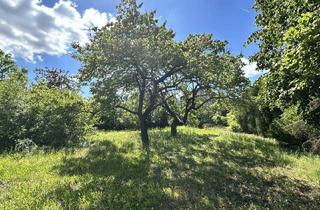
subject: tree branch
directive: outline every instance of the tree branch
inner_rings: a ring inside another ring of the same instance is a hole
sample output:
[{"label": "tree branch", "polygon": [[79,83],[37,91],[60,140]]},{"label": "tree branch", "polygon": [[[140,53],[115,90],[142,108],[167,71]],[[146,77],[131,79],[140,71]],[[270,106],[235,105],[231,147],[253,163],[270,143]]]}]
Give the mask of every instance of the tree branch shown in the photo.
[{"label": "tree branch", "polygon": [[167,101],[170,97],[173,97],[173,95],[170,96],[166,98],[162,95],[162,102],[163,106],[168,113],[175,119],[177,119],[180,123],[181,121],[177,113],[174,112],[169,105]]},{"label": "tree branch", "polygon": [[135,114],[136,114],[137,116],[138,112],[131,110],[128,108],[127,108],[119,105],[115,107],[115,108],[119,108],[124,110],[130,113]]},{"label": "tree branch", "polygon": [[165,81],[165,79],[171,76],[177,72],[178,71],[182,69],[183,68],[185,67],[183,66],[178,66],[180,67],[175,67],[171,69],[171,70],[166,73],[161,77],[157,80],[155,82],[158,84]]}]

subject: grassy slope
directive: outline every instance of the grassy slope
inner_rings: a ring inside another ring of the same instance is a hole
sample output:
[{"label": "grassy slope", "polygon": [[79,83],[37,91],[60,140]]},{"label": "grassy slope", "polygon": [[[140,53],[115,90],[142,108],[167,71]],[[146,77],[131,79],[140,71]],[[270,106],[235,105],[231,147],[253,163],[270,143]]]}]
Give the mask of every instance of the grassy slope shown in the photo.
[{"label": "grassy slope", "polygon": [[0,209],[150,209],[189,208],[193,209],[234,208],[308,209],[317,209],[320,205],[320,157],[314,156],[291,154],[280,149],[274,140],[250,135],[229,133],[221,129],[198,130],[184,127],[179,129],[180,135],[178,139],[170,139],[167,131],[151,131],[152,147],[149,156],[140,150],[139,136],[137,132],[118,132],[98,133],[90,137],[88,145],[71,151],[60,151],[47,153],[41,152],[32,155],[22,156],[17,154],[4,155],[0,156]]}]

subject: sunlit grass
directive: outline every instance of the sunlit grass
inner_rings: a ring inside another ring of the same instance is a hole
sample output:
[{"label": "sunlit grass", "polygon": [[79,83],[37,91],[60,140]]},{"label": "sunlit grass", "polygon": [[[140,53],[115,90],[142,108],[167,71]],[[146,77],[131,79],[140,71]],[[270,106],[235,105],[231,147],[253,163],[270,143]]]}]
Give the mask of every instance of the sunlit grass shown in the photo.
[{"label": "sunlit grass", "polygon": [[235,134],[219,128],[215,128],[202,130],[188,127],[180,127],[178,138],[171,138],[168,129],[150,131],[151,141],[151,149],[149,153],[142,151],[138,132],[134,131],[108,132],[98,132],[88,137],[87,143],[78,148],[47,152],[40,151],[35,154],[22,155],[18,154],[5,154],[0,156],[0,209],[152,209],[212,209],[219,208],[230,209],[234,208],[251,209],[317,209],[320,205],[320,157],[306,154],[291,153],[280,148],[275,140],[244,134]]}]

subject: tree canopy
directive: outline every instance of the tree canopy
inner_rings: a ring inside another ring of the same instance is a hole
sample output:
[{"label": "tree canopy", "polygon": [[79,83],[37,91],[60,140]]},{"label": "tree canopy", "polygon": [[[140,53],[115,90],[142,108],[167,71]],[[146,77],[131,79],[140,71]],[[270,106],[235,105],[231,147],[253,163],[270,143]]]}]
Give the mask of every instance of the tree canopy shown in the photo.
[{"label": "tree canopy", "polygon": [[[142,4],[138,5],[136,1],[124,0],[118,6],[118,15],[116,21],[107,25],[95,33],[89,44],[84,47],[77,45],[75,46],[78,50],[77,58],[82,61],[83,65],[80,71],[80,81],[91,81],[93,85],[93,93],[98,97],[106,97],[108,103],[112,103],[116,106],[138,116],[140,123],[142,141],[145,148],[148,148],[149,142],[147,130],[147,119],[150,113],[160,105],[159,93],[166,88],[160,84],[181,69],[184,64],[183,56],[174,40],[174,33],[166,28],[165,24],[159,24],[154,11],[141,14],[140,10]],[[133,110],[123,105],[122,103],[133,97],[136,98]]]},{"label": "tree canopy", "polygon": [[231,55],[226,49],[227,43],[212,39],[212,35],[208,34],[206,35],[191,35],[184,41],[180,43],[181,48],[184,52],[186,63],[182,71],[177,74],[173,75],[171,79],[166,81],[166,86],[171,86],[172,88],[166,90],[166,92],[162,94],[163,102],[163,106],[171,116],[173,118],[171,126],[171,133],[174,137],[176,134],[176,129],[177,125],[184,125],[187,123],[190,113],[198,110],[208,103],[220,99],[232,99],[240,96],[248,84],[248,80],[245,78],[241,69],[243,65],[241,61],[240,56],[236,57]]},{"label": "tree canopy", "polygon": [[[156,108],[164,104],[166,109],[174,119],[185,122],[190,111],[198,109],[207,102],[217,97],[226,97],[236,93],[245,82],[242,73],[240,59],[232,56],[225,51],[225,42],[211,40],[211,35],[190,35],[184,42],[178,42],[174,40],[175,35],[173,31],[168,29],[165,23],[160,24],[155,15],[155,11],[140,13],[142,5],[130,0],[122,0],[118,7],[118,15],[116,21],[107,25],[101,29],[95,29],[94,34],[89,43],[83,47],[78,44],[73,44],[77,51],[75,55],[83,64],[80,70],[80,81],[92,84],[92,92],[99,100],[136,115],[139,119],[143,146],[147,149],[149,144],[147,120]],[[179,119],[171,107],[180,96],[186,100],[184,119]],[[128,106],[128,99],[133,103]]]},{"label": "tree canopy", "polygon": [[320,23],[320,6],[319,1],[313,0],[293,0],[285,1],[277,0],[267,1],[257,0],[254,7],[257,11],[256,23],[260,28],[258,31],[252,34],[248,41],[255,42],[259,45],[259,51],[251,58],[258,63],[258,68],[262,70],[269,70],[267,77],[266,88],[270,104],[284,108],[288,107],[294,104],[298,105],[300,112],[302,112],[305,120],[317,126],[320,126],[320,104],[319,100],[320,94],[320,59],[320,49],[319,45],[320,41],[319,31]]}]

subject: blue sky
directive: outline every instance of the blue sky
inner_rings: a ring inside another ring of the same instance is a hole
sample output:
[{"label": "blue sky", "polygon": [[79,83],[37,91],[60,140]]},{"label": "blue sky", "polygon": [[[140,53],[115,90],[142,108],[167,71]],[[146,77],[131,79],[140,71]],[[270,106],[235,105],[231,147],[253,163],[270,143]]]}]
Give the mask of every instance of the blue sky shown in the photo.
[{"label": "blue sky", "polygon": [[[175,31],[177,40],[183,40],[189,33],[212,33],[215,39],[226,40],[229,42],[229,50],[235,54],[243,53],[244,57],[248,57],[256,51],[256,46],[252,45],[245,48],[243,45],[248,37],[256,28],[254,24],[255,12],[252,8],[255,1],[251,0],[160,0],[144,0],[143,11],[157,10],[157,16],[162,20],[167,20],[167,26]],[[50,47],[44,47],[37,45],[32,50],[22,48],[29,54],[15,55],[15,59],[20,66],[27,67],[31,72],[38,67],[55,67],[64,69],[74,74],[80,67],[79,63],[68,55],[68,50],[55,49],[54,45],[60,41],[64,41],[64,45],[69,46],[69,43],[65,40],[57,40],[53,37],[51,41]],[[76,11],[68,11],[69,7],[65,5],[66,10],[56,8],[54,12],[49,12],[50,16],[60,15],[64,12],[66,16],[73,14],[83,16],[87,9],[93,9],[99,13],[106,13],[108,18],[117,14],[115,7],[119,1],[117,0],[74,0],[75,7]],[[50,9],[62,3],[57,0],[44,0],[36,5],[31,5],[30,0],[26,0],[28,5],[29,10],[41,11],[43,7]],[[17,46],[13,39],[11,45],[7,44],[10,40],[6,43],[0,43],[0,47],[10,52],[15,53],[21,46]],[[27,21],[28,16],[27,14],[19,19],[19,14],[15,14],[17,19],[17,25],[22,21]],[[22,32],[32,34],[34,31],[39,29],[34,27],[28,32],[28,27],[32,27],[32,25],[25,25],[26,31]],[[252,80],[257,79],[257,74],[251,72],[249,75]],[[78,29],[73,30],[78,40],[80,35]],[[251,64],[246,69],[252,72],[255,65]],[[0,24],[0,38],[2,33],[6,28]],[[50,49],[51,55],[46,54],[44,49]],[[95,17],[89,17],[91,22],[95,22]],[[5,0],[0,0],[0,4],[7,4]],[[46,26],[48,28],[48,24],[44,23],[39,28]],[[42,43],[46,42],[47,38],[42,38]],[[38,18],[30,21],[39,22]],[[19,13],[18,9],[12,11]],[[0,16],[0,21],[5,18]],[[66,31],[69,25],[65,25]],[[15,0],[23,2],[25,0]],[[42,48],[37,50],[36,47]],[[78,19],[72,19],[73,21]]]}]

